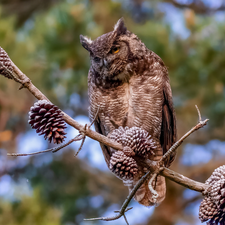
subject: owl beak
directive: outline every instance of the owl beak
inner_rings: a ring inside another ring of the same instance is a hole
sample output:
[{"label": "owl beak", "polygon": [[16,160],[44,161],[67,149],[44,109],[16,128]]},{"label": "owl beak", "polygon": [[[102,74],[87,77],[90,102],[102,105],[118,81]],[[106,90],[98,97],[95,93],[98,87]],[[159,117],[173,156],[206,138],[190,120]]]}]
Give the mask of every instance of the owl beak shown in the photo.
[{"label": "owl beak", "polygon": [[104,67],[103,66],[103,59],[101,59],[99,63],[100,68]]},{"label": "owl beak", "polygon": [[107,66],[109,65],[106,59],[103,59],[104,65],[105,67],[109,67]]}]

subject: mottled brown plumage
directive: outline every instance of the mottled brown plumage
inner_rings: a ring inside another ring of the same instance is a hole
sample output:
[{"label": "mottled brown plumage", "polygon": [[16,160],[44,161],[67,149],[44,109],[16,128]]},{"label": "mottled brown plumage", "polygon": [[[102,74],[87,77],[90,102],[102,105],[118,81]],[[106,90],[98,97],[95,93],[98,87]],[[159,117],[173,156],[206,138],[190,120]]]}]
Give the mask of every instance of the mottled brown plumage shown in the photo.
[{"label": "mottled brown plumage", "polygon": [[[90,107],[89,112],[91,120],[93,120],[99,107],[98,116],[95,125],[96,131],[106,136],[111,132],[121,126],[126,127],[139,127],[148,132],[151,136],[155,143],[154,154],[148,154],[148,159],[158,161],[176,140],[176,123],[172,100],[172,96],[167,69],[160,57],[146,47],[139,39],[136,35],[127,30],[121,18],[117,23],[113,31],[103,35],[93,41],[80,35],[81,45],[90,52],[91,65],[88,77]],[[147,206],[154,205],[148,186],[148,181],[145,182],[135,195],[135,199],[140,203]],[[146,157],[135,156],[138,167],[138,172],[132,179],[124,181],[125,185],[131,190],[142,175],[146,174],[146,170],[141,163]],[[164,177],[158,176],[154,186],[159,195],[156,203],[160,203],[164,199],[166,190]],[[103,152],[107,165],[110,166],[110,159],[115,150],[101,144]],[[168,167],[173,160],[175,155],[173,155],[165,162]]]}]

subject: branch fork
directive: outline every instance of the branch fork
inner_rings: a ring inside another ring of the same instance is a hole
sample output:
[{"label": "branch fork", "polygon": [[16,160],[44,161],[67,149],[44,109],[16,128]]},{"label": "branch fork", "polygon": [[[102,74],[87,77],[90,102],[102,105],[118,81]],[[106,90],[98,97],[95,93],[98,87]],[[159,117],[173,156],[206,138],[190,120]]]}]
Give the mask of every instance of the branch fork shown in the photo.
[{"label": "branch fork", "polygon": [[[202,121],[201,115],[199,110],[197,106],[196,107],[198,112],[199,120],[198,124],[195,126],[176,142],[162,157],[158,162],[151,162],[150,160],[146,160],[146,167],[148,168],[148,172],[140,179],[131,191],[127,197],[119,211],[115,211],[116,215],[112,217],[102,217],[98,218],[86,219],[84,220],[99,220],[110,221],[118,219],[123,216],[127,224],[128,224],[125,213],[132,208],[127,207],[137,191],[144,182],[152,175],[149,184],[149,188],[153,194],[153,198],[157,199],[157,193],[154,189],[152,185],[155,179],[159,174],[168,178],[171,180],[188,188],[206,194],[207,190],[209,189],[209,185],[194,181],[180,174],[170,170],[163,165],[168,156],[170,156],[182,143],[188,136],[197,130],[203,127],[208,123],[208,119]],[[90,125],[83,126],[73,119],[70,116],[63,112],[63,118],[67,124],[73,127],[79,131],[78,135],[66,143],[61,145],[54,148],[48,149],[43,151],[25,154],[17,153],[6,154],[12,156],[22,156],[33,155],[41,153],[52,152],[54,153],[65,147],[75,141],[82,140],[81,144],[75,156],[77,155],[82,148],[83,145],[87,136],[95,140],[116,150],[123,151],[123,146],[119,143],[90,129],[91,125],[93,124],[97,117],[100,108],[99,106],[95,117]],[[38,89],[34,86],[29,78],[19,70],[19,69],[9,58],[13,71],[10,71],[8,68],[4,67],[6,71],[7,75],[6,77],[14,79],[17,82],[21,84],[19,89],[26,88],[39,100],[46,100],[50,102],[48,98]],[[0,51],[4,51],[0,46]],[[0,67],[2,64],[0,58]]]}]

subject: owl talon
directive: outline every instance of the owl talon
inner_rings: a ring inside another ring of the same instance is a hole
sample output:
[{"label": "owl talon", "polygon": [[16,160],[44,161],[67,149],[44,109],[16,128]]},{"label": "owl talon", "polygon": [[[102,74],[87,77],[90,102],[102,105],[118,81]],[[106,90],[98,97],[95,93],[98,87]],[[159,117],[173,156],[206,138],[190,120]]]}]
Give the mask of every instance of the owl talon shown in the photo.
[{"label": "owl talon", "polygon": [[125,127],[127,122],[128,117],[128,113],[127,112],[123,119],[122,124],[123,127]]},{"label": "owl talon", "polygon": [[120,127],[114,120],[110,119],[111,124],[113,125],[115,129],[118,129]]}]

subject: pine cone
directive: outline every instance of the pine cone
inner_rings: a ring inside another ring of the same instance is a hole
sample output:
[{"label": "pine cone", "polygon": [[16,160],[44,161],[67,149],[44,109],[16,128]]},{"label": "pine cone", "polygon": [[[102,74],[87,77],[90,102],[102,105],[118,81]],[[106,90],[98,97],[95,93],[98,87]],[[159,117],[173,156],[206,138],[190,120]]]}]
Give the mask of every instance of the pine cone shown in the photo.
[{"label": "pine cone", "polygon": [[121,179],[123,180],[132,179],[135,174],[137,173],[138,169],[136,161],[132,158],[127,156],[121,151],[117,151],[111,156],[110,163],[110,170],[114,173]]},{"label": "pine cone", "polygon": [[130,157],[135,156],[135,153],[130,147],[126,146],[123,148],[123,152],[126,156]]},{"label": "pine cone", "polygon": [[203,200],[200,206],[199,213],[199,217],[202,222],[208,221],[208,225],[219,225],[217,224],[225,225],[225,166],[221,166],[215,170],[205,183],[209,185],[210,185],[207,195]]},{"label": "pine cone", "polygon": [[217,206],[214,202],[213,203],[209,197],[205,197],[201,203],[199,211],[199,218],[201,221],[202,222],[208,221],[208,220],[212,219],[214,215],[216,216],[218,212]]},{"label": "pine cone", "polygon": [[123,137],[125,133],[129,128],[128,127],[124,127],[120,126],[119,128],[112,131],[113,132],[108,135],[109,138],[114,140],[117,141],[117,142],[122,144],[123,140]]},{"label": "pine cone", "polygon": [[212,174],[208,180],[207,178],[206,184],[210,185],[209,195],[212,200],[217,204],[220,209],[225,209],[225,166],[220,166],[219,168],[215,169],[215,170]]},{"label": "pine cone", "polygon": [[129,147],[133,150],[135,154],[142,156],[144,156],[148,153],[150,153],[154,155],[154,151],[153,151],[156,147],[154,142],[151,138],[151,135],[148,135],[148,132],[138,127],[134,127],[130,128],[126,127],[125,128],[119,127],[119,128],[114,130],[111,134],[108,135],[108,137],[120,143],[124,146],[128,146]]},{"label": "pine cone", "polygon": [[225,165],[224,165],[222,166],[221,166],[215,169],[211,176],[209,177],[205,183],[209,185],[212,185],[216,182],[222,179],[224,179],[225,173]]},{"label": "pine cone", "polygon": [[12,75],[9,73],[13,71],[13,67],[12,66],[11,61],[8,55],[3,48],[0,47],[0,74],[10,79],[12,79]]},{"label": "pine cone", "polygon": [[45,135],[44,138],[49,140],[50,144],[53,139],[53,142],[59,144],[63,142],[65,138],[65,134],[64,130],[66,127],[65,123],[62,117],[63,114],[59,108],[51,103],[45,100],[40,100],[34,104],[35,105],[31,107],[29,114],[29,119],[28,123],[32,126],[33,129],[36,129],[36,132],[40,135]]},{"label": "pine cone", "polygon": [[199,213],[199,220],[200,218],[201,222],[204,222],[208,221],[207,224],[210,225],[225,225],[225,212],[222,211],[224,210],[218,209],[218,206],[209,198],[211,197],[205,197],[201,203]]}]

